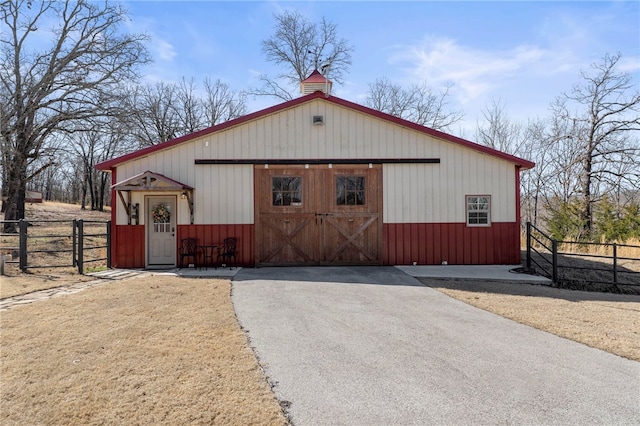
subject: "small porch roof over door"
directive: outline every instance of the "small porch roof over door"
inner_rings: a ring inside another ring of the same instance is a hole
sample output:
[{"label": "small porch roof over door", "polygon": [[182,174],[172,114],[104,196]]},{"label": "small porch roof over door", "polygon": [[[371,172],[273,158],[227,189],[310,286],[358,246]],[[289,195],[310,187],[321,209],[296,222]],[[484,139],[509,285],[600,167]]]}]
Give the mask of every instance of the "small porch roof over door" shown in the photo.
[{"label": "small porch roof over door", "polygon": [[118,191],[167,191],[176,190],[174,191],[184,190],[193,191],[192,187],[167,177],[161,174],[149,171],[144,172],[139,174],[125,180],[112,185],[112,189]]},{"label": "small porch roof over door", "polygon": [[[139,217],[139,213],[131,204],[131,191],[183,191],[182,196],[187,199],[191,217],[189,222],[193,223],[193,187],[182,183],[167,177],[161,174],[149,171],[144,172],[112,185],[111,189],[117,191],[119,197],[124,207],[128,217],[128,224],[132,223],[132,216],[138,223]],[[127,200],[124,199],[123,193],[127,193]]]}]

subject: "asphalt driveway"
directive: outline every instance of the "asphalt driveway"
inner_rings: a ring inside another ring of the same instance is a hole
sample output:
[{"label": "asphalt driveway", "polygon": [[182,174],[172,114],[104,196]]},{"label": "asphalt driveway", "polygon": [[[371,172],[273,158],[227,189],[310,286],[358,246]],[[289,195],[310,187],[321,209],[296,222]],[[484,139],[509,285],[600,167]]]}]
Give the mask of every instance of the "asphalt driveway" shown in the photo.
[{"label": "asphalt driveway", "polygon": [[424,286],[420,282],[394,267],[325,267],[321,268],[274,268],[242,269],[234,276],[232,295],[237,315],[280,401],[287,405],[292,422],[298,426],[306,425],[513,424],[561,424],[565,425],[620,424],[640,424],[640,363],[635,362],[528,327],[465,304]]}]

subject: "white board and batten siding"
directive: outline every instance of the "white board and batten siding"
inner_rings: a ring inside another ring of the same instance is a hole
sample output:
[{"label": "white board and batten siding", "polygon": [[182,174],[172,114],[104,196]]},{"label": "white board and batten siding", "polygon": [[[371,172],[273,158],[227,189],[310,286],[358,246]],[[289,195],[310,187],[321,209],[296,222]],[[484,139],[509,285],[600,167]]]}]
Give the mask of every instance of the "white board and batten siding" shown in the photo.
[{"label": "white board and batten siding", "polygon": [[[139,170],[151,170],[193,187],[194,219],[194,224],[252,224],[254,220],[253,215],[253,165],[231,165],[195,166],[193,157],[188,161],[188,165],[183,169],[189,173],[176,174],[172,174],[171,170],[161,166],[168,153],[179,149],[175,148],[164,152],[159,152],[126,165],[118,167],[118,179],[122,180],[137,175]],[[177,206],[178,212],[177,225],[185,225],[190,223],[190,214],[187,200],[181,198],[181,191],[167,192],[157,192],[131,191],[132,204],[139,203],[142,212],[146,196],[173,195],[177,197]],[[121,202],[117,204],[117,224],[124,226],[127,222],[127,216]],[[144,225],[144,215],[140,214],[140,224]]]},{"label": "white board and batten siding", "polygon": [[490,195],[492,204],[491,213],[491,222],[514,222],[516,218],[515,170],[513,165],[480,153],[469,155],[460,147],[442,156],[440,164],[387,164],[383,166],[383,215],[385,223],[465,223],[466,205],[466,195]]},{"label": "white board and batten siding", "polygon": [[[515,169],[513,163],[342,106],[315,99],[308,102],[179,144],[118,166],[117,179],[121,181],[148,169],[194,187],[194,218],[196,224],[252,224],[254,220],[254,191],[253,166],[248,164],[194,164],[194,159],[237,160],[286,159],[296,160],[313,159],[414,158],[439,158],[440,164],[384,164],[383,169],[383,216],[386,223],[437,222],[465,222],[465,195],[492,195],[492,221],[515,221]],[[189,217],[186,202],[178,197],[180,225],[188,223]],[[324,125],[314,125],[311,118],[322,114]],[[118,218],[125,217],[124,212],[118,212]]]}]

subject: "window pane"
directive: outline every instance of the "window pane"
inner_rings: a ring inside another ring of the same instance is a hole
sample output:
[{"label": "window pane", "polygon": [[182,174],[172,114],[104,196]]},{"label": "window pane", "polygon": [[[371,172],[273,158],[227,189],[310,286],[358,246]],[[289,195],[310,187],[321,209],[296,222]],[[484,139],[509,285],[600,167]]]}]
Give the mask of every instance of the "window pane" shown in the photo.
[{"label": "window pane", "polygon": [[283,177],[272,177],[272,202],[274,206],[300,206],[302,203],[302,177],[292,177],[287,176]]},{"label": "window pane", "polygon": [[489,225],[490,203],[490,198],[485,196],[467,196],[467,224],[472,225]]},{"label": "window pane", "polygon": [[366,201],[365,194],[365,176],[336,176],[336,205],[364,205]]}]

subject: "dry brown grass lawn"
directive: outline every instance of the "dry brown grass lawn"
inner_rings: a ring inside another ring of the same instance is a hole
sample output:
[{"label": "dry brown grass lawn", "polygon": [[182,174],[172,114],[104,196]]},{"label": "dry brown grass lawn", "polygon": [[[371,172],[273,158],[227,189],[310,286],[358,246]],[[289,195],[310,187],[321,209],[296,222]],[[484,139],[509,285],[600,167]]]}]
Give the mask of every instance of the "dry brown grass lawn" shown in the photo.
[{"label": "dry brown grass lawn", "polygon": [[513,320],[556,335],[636,361],[640,361],[640,296],[568,290],[537,285],[518,284],[502,282],[490,282],[451,280],[437,280],[422,278],[422,282],[452,297],[474,306]]},{"label": "dry brown grass lawn", "polygon": [[230,298],[230,282],[225,280],[203,280],[161,276],[154,276],[112,283],[75,294],[13,308],[1,314],[1,377],[0,422],[6,425],[73,424],[287,424],[283,414],[235,317]]},{"label": "dry brown grass lawn", "polygon": [[105,211],[93,211],[89,209],[82,210],[80,205],[64,203],[52,201],[46,201],[42,203],[25,204],[25,218],[35,220],[71,220],[75,219],[92,220],[110,220],[111,216],[111,211],[109,206],[105,207]]},{"label": "dry brown grass lawn", "polygon": [[86,275],[82,275],[78,273],[72,268],[57,268],[45,270],[35,269],[27,273],[20,273],[16,271],[11,271],[10,276],[0,277],[0,299],[26,294],[31,292],[53,288],[75,283],[91,281],[96,278]]}]

